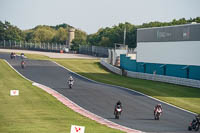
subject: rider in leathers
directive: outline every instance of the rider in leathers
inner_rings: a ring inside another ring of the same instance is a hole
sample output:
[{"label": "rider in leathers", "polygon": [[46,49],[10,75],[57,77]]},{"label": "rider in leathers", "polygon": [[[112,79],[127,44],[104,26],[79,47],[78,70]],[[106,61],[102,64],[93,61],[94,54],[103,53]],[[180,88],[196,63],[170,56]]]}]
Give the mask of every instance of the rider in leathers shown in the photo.
[{"label": "rider in leathers", "polygon": [[[114,111],[114,116],[116,112],[116,109],[118,106],[122,109],[122,103],[119,101],[118,101],[115,106]],[[121,114],[122,111],[119,113]]]},{"label": "rider in leathers", "polygon": [[157,104],[154,109],[154,116],[156,112],[156,110],[160,108],[162,112],[162,105],[161,104]]},{"label": "rider in leathers", "polygon": [[68,83],[72,83],[73,85],[74,80],[72,76],[70,76],[68,80]]}]

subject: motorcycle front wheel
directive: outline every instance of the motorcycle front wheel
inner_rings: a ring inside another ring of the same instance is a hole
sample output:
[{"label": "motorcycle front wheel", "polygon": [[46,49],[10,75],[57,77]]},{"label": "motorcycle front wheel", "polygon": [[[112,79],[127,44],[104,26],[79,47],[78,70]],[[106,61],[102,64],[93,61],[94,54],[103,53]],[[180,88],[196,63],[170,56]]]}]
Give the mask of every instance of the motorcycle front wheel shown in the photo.
[{"label": "motorcycle front wheel", "polygon": [[200,126],[198,123],[195,128],[195,131],[198,131],[199,130],[199,126]]},{"label": "motorcycle front wheel", "polygon": [[188,131],[191,131],[192,130],[191,126],[188,126]]}]

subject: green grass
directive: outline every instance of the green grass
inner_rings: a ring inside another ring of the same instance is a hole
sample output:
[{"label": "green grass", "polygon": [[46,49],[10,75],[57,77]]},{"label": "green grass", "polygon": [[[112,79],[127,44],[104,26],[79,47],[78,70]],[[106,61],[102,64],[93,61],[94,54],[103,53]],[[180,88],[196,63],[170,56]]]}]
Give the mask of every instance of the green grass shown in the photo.
[{"label": "green grass", "polygon": [[[20,76],[13,70],[2,60],[0,60],[0,119],[0,133],[69,133],[71,124],[84,126],[86,127],[85,132],[88,133],[121,133],[121,131],[112,129],[105,126],[99,124],[73,111],[65,106],[52,96],[40,89],[34,86],[28,81],[24,79]],[[9,93],[11,89],[18,89],[20,94],[19,96],[10,96]]]},{"label": "green grass", "polygon": [[200,90],[199,88],[195,88],[189,87],[170,84],[166,83],[151,81],[138,79],[130,78],[114,74],[108,71],[100,65],[99,60],[74,59],[54,59],[56,62],[70,69],[75,72],[94,80],[101,82],[122,86],[135,90],[154,97],[172,104],[191,111],[193,112],[200,113]]},{"label": "green grass", "polygon": [[26,52],[25,56],[30,59],[39,60],[49,60],[51,59],[47,56],[36,54],[27,54]]}]

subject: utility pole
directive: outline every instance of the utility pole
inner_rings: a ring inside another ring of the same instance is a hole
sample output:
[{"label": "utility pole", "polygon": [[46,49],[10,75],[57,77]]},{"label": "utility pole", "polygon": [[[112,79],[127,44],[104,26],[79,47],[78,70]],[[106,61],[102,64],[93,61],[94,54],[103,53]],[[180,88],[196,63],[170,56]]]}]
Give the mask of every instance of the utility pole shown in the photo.
[{"label": "utility pole", "polygon": [[125,25],[124,32],[124,40],[123,44],[125,45],[126,37],[126,27]]}]

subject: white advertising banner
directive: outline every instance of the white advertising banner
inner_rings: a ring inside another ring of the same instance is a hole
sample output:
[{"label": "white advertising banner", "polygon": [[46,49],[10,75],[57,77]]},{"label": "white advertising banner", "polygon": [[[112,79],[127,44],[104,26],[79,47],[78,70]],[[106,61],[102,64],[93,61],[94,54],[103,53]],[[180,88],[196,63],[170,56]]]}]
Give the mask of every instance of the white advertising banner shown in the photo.
[{"label": "white advertising banner", "polygon": [[72,125],[71,128],[71,132],[69,133],[84,133],[85,129],[85,127],[84,126],[80,126]]},{"label": "white advertising banner", "polygon": [[18,96],[19,94],[19,90],[10,90],[10,96]]}]

